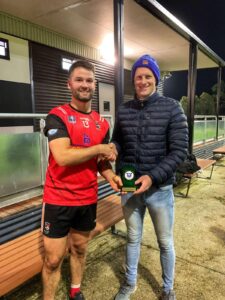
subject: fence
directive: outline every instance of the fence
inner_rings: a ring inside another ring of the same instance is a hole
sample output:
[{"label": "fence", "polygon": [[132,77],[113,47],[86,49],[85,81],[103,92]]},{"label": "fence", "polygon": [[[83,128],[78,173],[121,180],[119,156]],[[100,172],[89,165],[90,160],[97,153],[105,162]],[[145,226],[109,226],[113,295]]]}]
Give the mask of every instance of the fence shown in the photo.
[{"label": "fence", "polygon": [[[204,116],[200,115],[196,115],[194,121],[194,144],[199,144],[207,142],[212,140],[216,140],[216,135],[217,117],[213,115]],[[221,138],[225,137],[225,116],[219,116],[218,125],[218,138]]]}]

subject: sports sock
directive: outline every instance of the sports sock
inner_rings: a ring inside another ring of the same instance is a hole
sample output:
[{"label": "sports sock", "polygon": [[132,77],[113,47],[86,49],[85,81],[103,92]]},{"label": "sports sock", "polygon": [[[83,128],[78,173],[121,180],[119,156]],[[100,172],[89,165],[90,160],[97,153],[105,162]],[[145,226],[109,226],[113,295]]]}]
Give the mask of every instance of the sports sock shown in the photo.
[{"label": "sports sock", "polygon": [[70,297],[73,298],[76,294],[77,293],[80,291],[80,284],[77,285],[71,284],[70,293]]}]

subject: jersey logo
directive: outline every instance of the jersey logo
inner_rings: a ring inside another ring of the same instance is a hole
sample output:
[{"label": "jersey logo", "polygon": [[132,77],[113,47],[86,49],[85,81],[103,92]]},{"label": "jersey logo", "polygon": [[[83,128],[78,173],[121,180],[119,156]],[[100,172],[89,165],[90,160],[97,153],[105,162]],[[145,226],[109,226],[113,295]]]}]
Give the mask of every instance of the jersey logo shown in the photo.
[{"label": "jersey logo", "polygon": [[57,133],[58,129],[51,129],[50,130],[49,129],[47,133],[50,137],[51,136]]},{"label": "jersey logo", "polygon": [[47,234],[48,234],[50,230],[50,225],[52,225],[48,222],[45,222],[44,225],[44,233]]},{"label": "jersey logo", "polygon": [[89,119],[87,118],[80,118],[82,122],[84,127],[87,128],[89,128]]},{"label": "jersey logo", "polygon": [[76,117],[71,115],[72,116],[68,116],[68,122],[71,123],[75,124],[76,122]]},{"label": "jersey logo", "polygon": [[84,144],[90,144],[90,137],[86,134],[84,134],[83,139]]}]

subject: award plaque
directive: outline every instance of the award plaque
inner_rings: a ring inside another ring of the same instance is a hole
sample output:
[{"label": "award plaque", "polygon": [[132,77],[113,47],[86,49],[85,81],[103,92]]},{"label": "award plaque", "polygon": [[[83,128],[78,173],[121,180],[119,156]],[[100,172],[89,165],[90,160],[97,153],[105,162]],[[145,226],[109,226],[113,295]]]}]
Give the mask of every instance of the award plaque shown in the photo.
[{"label": "award plaque", "polygon": [[124,165],[126,166],[123,166],[120,172],[121,173],[121,177],[123,184],[122,188],[120,189],[124,192],[131,192],[136,191],[137,187],[135,186],[136,176],[136,171],[134,167],[132,166]]}]

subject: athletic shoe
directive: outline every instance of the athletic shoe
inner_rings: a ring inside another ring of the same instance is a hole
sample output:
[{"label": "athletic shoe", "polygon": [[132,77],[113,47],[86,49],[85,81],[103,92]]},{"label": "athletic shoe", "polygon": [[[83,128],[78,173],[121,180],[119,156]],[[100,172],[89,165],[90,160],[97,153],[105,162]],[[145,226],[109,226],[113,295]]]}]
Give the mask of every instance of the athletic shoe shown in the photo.
[{"label": "athletic shoe", "polygon": [[172,290],[171,290],[167,293],[164,291],[163,291],[161,296],[160,299],[161,300],[176,300],[176,296],[174,291]]},{"label": "athletic shoe", "polygon": [[78,294],[77,292],[73,298],[70,297],[70,300],[85,300],[84,295],[83,296],[82,292],[78,292]]},{"label": "athletic shoe", "polygon": [[119,290],[114,299],[115,300],[128,300],[130,299],[130,295],[135,292],[137,287],[136,286],[132,286],[125,283],[125,284],[122,285]]}]

